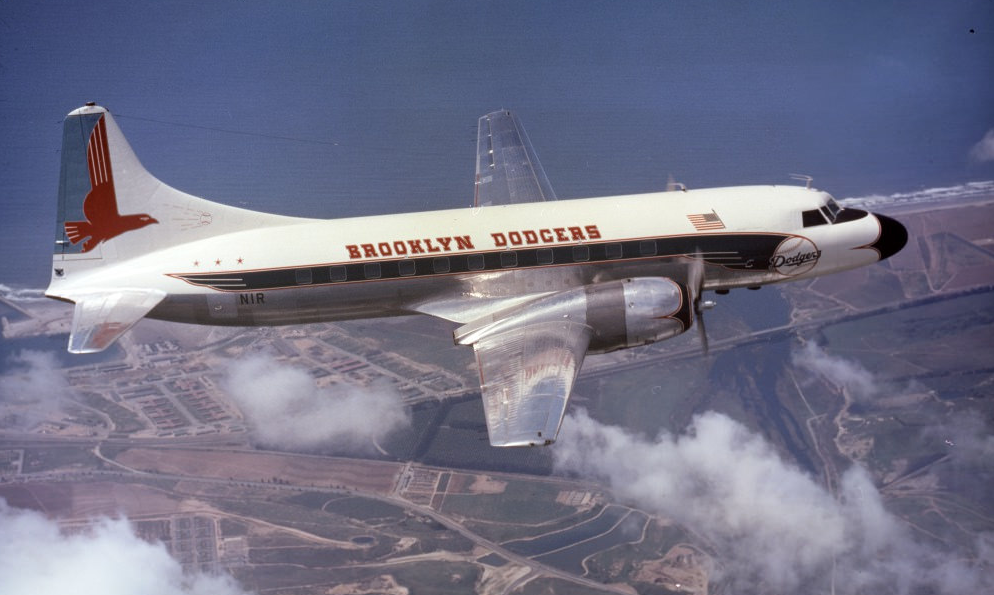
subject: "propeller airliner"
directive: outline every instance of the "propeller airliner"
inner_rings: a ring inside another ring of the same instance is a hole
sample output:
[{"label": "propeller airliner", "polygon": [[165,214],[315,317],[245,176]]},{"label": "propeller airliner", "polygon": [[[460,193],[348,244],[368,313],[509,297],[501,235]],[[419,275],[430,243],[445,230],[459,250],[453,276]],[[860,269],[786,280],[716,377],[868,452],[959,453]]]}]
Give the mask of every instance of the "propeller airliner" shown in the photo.
[{"label": "propeller airliner", "polygon": [[461,209],[324,220],[281,216],[227,206],[181,192],[156,179],[140,163],[108,110],[91,103],[69,113],[64,124],[55,252],[48,296],[75,304],[68,351],[85,354],[105,349],[142,318],[207,325],[264,326],[421,314],[457,322],[453,341],[475,349],[490,444],[497,446],[548,445],[556,439],[574,382],[587,355],[650,344],[685,332],[700,319],[704,294],[821,276],[875,263],[898,252],[907,243],[907,230],[891,217],[839,206],[829,193],[802,186],[741,186],[567,200],[557,200],[519,119],[506,109],[479,118],[474,205]]}]

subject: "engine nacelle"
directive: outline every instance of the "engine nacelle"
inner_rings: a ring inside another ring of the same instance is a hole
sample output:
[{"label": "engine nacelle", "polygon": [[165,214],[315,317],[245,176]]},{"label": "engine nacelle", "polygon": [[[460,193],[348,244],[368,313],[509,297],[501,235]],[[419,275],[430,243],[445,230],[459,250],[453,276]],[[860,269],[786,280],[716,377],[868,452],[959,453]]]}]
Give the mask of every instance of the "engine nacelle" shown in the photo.
[{"label": "engine nacelle", "polygon": [[693,322],[693,300],[685,286],[666,278],[636,278],[583,287],[586,294],[586,322],[594,331],[589,348],[591,353],[601,353],[648,344],[675,336],[688,330]]},{"label": "engine nacelle", "polygon": [[592,353],[602,353],[651,343],[672,337],[688,330],[693,323],[693,299],[687,287],[667,278],[646,277],[607,282],[559,292],[470,323],[456,330],[454,337],[458,344],[471,344],[486,337],[534,324],[566,319],[583,324],[593,329],[588,350]]}]

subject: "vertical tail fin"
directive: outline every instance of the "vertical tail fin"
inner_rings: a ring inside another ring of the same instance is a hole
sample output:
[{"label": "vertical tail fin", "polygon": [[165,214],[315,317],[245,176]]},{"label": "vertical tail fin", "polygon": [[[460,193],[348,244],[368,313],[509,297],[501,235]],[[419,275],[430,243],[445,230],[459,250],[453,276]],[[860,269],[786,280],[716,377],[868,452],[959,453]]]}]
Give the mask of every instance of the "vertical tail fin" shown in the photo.
[{"label": "vertical tail fin", "polygon": [[53,275],[53,282],[65,277],[73,270],[87,269],[215,235],[259,227],[295,223],[303,220],[240,209],[216,203],[181,192],[159,181],[142,166],[108,110],[92,103],[68,113],[64,125]]},{"label": "vertical tail fin", "polygon": [[208,201],[171,188],[154,177],[140,163],[107,109],[91,103],[69,113],[64,123],[55,248],[51,283],[45,295],[76,303],[70,347],[73,352],[101,351],[166,297],[162,292],[147,288],[119,286],[117,282],[96,282],[89,272],[159,250],[221,234],[267,226],[294,224],[305,220],[244,210]]}]

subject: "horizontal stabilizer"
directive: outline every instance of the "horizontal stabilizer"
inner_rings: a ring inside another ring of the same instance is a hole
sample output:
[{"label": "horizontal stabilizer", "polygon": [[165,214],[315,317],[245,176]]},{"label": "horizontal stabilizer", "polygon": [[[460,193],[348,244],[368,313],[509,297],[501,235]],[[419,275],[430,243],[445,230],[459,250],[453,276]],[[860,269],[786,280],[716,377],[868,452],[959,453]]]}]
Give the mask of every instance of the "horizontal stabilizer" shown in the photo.
[{"label": "horizontal stabilizer", "polygon": [[75,302],[75,307],[68,351],[72,353],[93,353],[102,351],[140,320],[166,297],[165,292],[157,290],[126,289],[110,292],[97,292],[77,295],[65,296]]}]

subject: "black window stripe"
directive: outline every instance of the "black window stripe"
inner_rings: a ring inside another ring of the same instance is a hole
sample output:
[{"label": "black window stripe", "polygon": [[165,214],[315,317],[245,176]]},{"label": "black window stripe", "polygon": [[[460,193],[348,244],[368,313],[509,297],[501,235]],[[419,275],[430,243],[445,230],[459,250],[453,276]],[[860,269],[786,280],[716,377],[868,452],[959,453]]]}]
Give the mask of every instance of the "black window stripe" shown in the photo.
[{"label": "black window stripe", "polygon": [[[347,263],[257,271],[241,271],[229,273],[197,273],[172,275],[195,285],[227,290],[254,290],[298,287],[297,271],[310,269],[313,286],[398,278],[414,278],[476,272],[480,269],[470,269],[470,260],[483,260],[483,271],[503,271],[533,267],[576,264],[618,263],[628,260],[660,259],[701,253],[707,262],[733,269],[766,268],[769,259],[782,241],[790,236],[786,234],[709,234],[698,236],[674,237],[584,244],[588,249],[589,259],[575,260],[574,245],[516,247],[512,251],[517,258],[515,266],[505,266],[500,255],[510,251],[504,250],[470,254],[454,252],[441,257],[436,255],[415,258]],[[434,265],[437,258],[448,258],[448,272],[436,272]],[[367,264],[379,264],[380,276],[368,278],[365,273]],[[412,275],[400,275],[400,262],[415,268]],[[643,249],[652,245],[656,248],[655,256],[643,254]],[[340,278],[341,270],[345,270],[345,279]],[[333,279],[332,270],[340,273]],[[615,256],[620,248],[621,257]],[[551,252],[551,263],[547,258]]]}]

